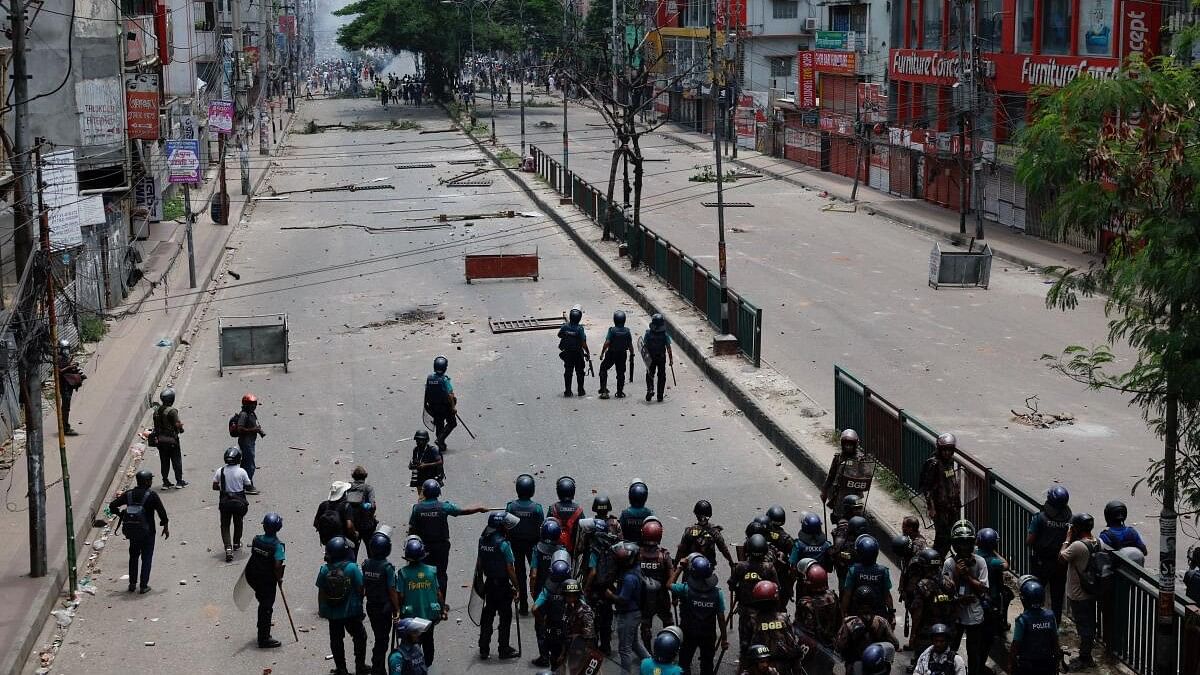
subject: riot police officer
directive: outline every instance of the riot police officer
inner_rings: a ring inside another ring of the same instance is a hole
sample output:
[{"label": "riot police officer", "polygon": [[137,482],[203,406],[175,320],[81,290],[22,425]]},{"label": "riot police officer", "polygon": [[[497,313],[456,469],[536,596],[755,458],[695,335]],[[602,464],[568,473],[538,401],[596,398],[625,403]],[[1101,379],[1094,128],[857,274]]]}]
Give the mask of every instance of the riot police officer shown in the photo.
[{"label": "riot police officer", "polygon": [[867,645],[877,642],[887,642],[898,648],[900,644],[892,631],[889,621],[879,615],[877,609],[881,604],[881,600],[873,587],[864,585],[855,589],[846,615],[835,639],[835,647],[849,668],[859,661]]},{"label": "riot police officer", "polygon": [[[832,569],[832,565],[829,552],[832,544],[824,532],[821,517],[812,512],[805,512],[801,517],[801,527],[795,539],[787,561],[795,569],[798,563],[804,559],[812,559],[822,567],[826,572]],[[803,595],[803,587],[805,582],[803,577],[797,577],[797,596]]]},{"label": "riot police officer", "polygon": [[271,512],[265,515],[262,522],[264,534],[255,536],[250,545],[250,555],[244,573],[247,583],[254,591],[258,602],[257,625],[258,647],[263,648],[276,648],[282,644],[271,636],[271,619],[277,590],[283,578],[286,558],[284,545],[277,536],[283,525],[282,519],[277,513]]},{"label": "riot police officer", "polygon": [[985,618],[982,639],[981,651],[985,654],[991,653],[993,643],[1006,629],[1008,610],[1012,595],[1004,581],[1004,574],[1009,568],[1008,562],[998,553],[999,533],[991,528],[984,528],[979,530],[976,536],[976,549],[975,554],[983,559],[987,567],[988,579],[988,591],[984,608]]},{"label": "riot police officer", "polygon": [[629,507],[623,509],[619,517],[622,533],[622,538],[626,541],[640,543],[643,523],[647,517],[654,515],[653,511],[645,506],[648,499],[648,487],[643,481],[635,481],[629,486],[628,493]]},{"label": "riot police officer", "polygon": [[565,600],[563,596],[563,585],[570,578],[571,570],[570,564],[564,558],[551,562],[548,578],[534,600],[533,610],[536,623],[535,627],[539,656],[531,662],[541,668],[550,667],[560,661],[563,651],[563,622],[565,607]]},{"label": "riot police officer", "polygon": [[783,675],[803,672],[800,666],[801,662],[808,651],[808,647],[802,644],[794,628],[791,618],[779,608],[778,586],[775,582],[763,580],[756,583],[752,591],[750,644],[766,645],[771,652],[771,664]]},{"label": "riot police officer", "polygon": [[536,598],[547,580],[551,565],[558,551],[567,551],[561,540],[561,528],[557,520],[551,518],[543,521],[540,530],[539,541],[534,548],[530,567],[529,590],[531,597]]},{"label": "riot police officer", "polygon": [[574,479],[568,476],[561,476],[556,483],[556,493],[558,500],[548,508],[548,516],[557,520],[562,530],[562,542],[566,547],[573,555],[576,536],[576,526],[583,513],[582,507],[574,501],[576,486]]},{"label": "riot police officer", "polygon": [[1052,611],[1044,608],[1045,594],[1044,586],[1034,577],[1021,584],[1019,591],[1024,610],[1015,620],[1012,642],[1010,650],[1013,675],[1051,675],[1056,672],[1060,653],[1057,622]]},{"label": "riot police officer", "polygon": [[1059,561],[1060,546],[1066,540],[1072,514],[1069,504],[1070,494],[1065,486],[1055,485],[1048,489],[1043,507],[1031,520],[1028,527],[1026,541],[1030,551],[1031,561],[1030,570],[1042,583],[1050,598],[1050,604],[1057,622],[1061,622],[1066,584],[1066,566]]},{"label": "riot police officer", "polygon": [[434,372],[427,376],[424,395],[424,410],[431,418],[435,428],[436,442],[442,452],[446,452],[446,439],[457,426],[457,398],[450,378],[446,373],[448,366],[448,359],[444,356],[440,355],[435,358],[433,366]]},{"label": "riot police officer", "polygon": [[642,344],[648,358],[646,377],[647,390],[645,398],[647,402],[651,401],[655,375],[657,374],[657,402],[663,402],[666,378],[665,366],[669,364],[673,366],[673,358],[672,341],[667,332],[665,320],[662,314],[657,313],[651,316],[650,324],[642,339]]},{"label": "riot police officer", "polygon": [[796,569],[799,578],[797,604],[797,625],[806,631],[824,645],[831,646],[843,621],[838,595],[828,587],[828,573],[822,566],[811,559],[805,558],[798,562]]},{"label": "riot police officer", "polygon": [[1184,575],[1184,581],[1186,593],[1195,602],[1200,602],[1200,545],[1190,547],[1188,554],[1188,562],[1189,568]]},{"label": "riot police officer", "polygon": [[924,464],[921,471],[918,492],[924,496],[927,511],[935,527],[935,536],[934,547],[944,555],[950,550],[951,527],[961,518],[962,505],[960,479],[953,457],[956,451],[956,437],[948,432],[937,436],[935,453]]},{"label": "riot police officer", "polygon": [[761,581],[778,582],[773,562],[769,558],[769,544],[762,535],[757,534],[750,537],[745,544],[747,559],[738,563],[734,568],[728,583],[739,618],[739,652],[744,655],[750,646],[751,622],[752,593],[756,584]]},{"label": "riot police officer", "polygon": [[479,642],[479,655],[482,660],[489,659],[491,638],[495,620],[499,617],[498,640],[498,656],[502,659],[515,658],[519,653],[511,647],[510,635],[513,617],[513,601],[517,599],[519,586],[514,564],[514,556],[506,535],[508,524],[505,512],[496,511],[489,515],[487,528],[479,540],[476,575],[482,575],[484,603],[481,616]]},{"label": "riot police officer", "polygon": [[411,474],[410,481],[410,487],[419,488],[428,480],[433,479],[443,486],[445,481],[444,462],[440,449],[437,445],[430,445],[428,432],[422,429],[415,432],[413,437],[416,444],[412,451],[412,455],[409,465]]},{"label": "riot police officer", "polygon": [[779,581],[780,606],[786,609],[793,594],[795,581],[792,566],[789,562],[789,557],[794,547],[794,540],[787,532],[784,527],[786,520],[786,512],[781,505],[773,505],[767,509],[766,516],[768,522],[766,538],[776,554],[775,561],[777,574]]},{"label": "riot police officer", "polygon": [[601,351],[600,384],[599,395],[601,399],[609,399],[609,392],[607,385],[608,369],[616,367],[617,384],[615,398],[625,398],[624,389],[627,358],[632,367],[632,352],[633,340],[631,332],[625,326],[626,316],[624,311],[618,310],[613,315],[614,326],[609,328]]},{"label": "riot police officer", "polygon": [[651,645],[651,655],[641,661],[638,673],[649,675],[679,675],[684,672],[676,663],[681,647],[683,638],[679,627],[667,627],[656,634]]},{"label": "riot police officer", "polygon": [[642,577],[649,588],[645,594],[650,600],[643,608],[641,627],[641,634],[644,644],[650,646],[653,619],[657,616],[664,627],[673,625],[669,587],[670,580],[673,576],[672,561],[669,551],[661,546],[663,531],[662,524],[656,518],[648,517],[642,525],[640,538],[639,565]]},{"label": "riot police officer", "polygon": [[700,553],[710,561],[715,562],[718,550],[732,569],[735,565],[731,554],[722,534],[722,527],[714,524],[710,521],[713,512],[711,502],[702,499],[695,503],[693,510],[696,519],[696,523],[685,528],[675,555],[675,564],[677,565],[688,556],[693,553]]},{"label": "riot police officer", "polygon": [[679,616],[683,639],[680,655],[680,665],[684,674],[690,675],[693,658],[699,650],[701,675],[713,675],[719,629],[719,644],[724,649],[728,649],[728,638],[725,617],[726,608],[722,593],[718,586],[718,579],[714,571],[714,563],[702,555],[695,555],[688,564],[688,573],[683,583],[673,583],[670,589],[679,605]]},{"label": "riot police officer", "polygon": [[374,532],[367,543],[367,559],[361,566],[366,604],[366,612],[373,634],[372,655],[372,671],[378,674],[386,671],[386,660],[392,628],[392,617],[398,613],[400,606],[396,585],[396,569],[388,559],[392,549],[391,537],[386,532]]},{"label": "riot police officer", "polygon": [[533,551],[539,541],[542,524],[545,518],[543,507],[531,500],[535,493],[536,484],[534,478],[528,474],[521,474],[515,481],[517,499],[508,502],[505,510],[521,520],[509,533],[509,540],[515,557],[517,575],[519,582],[519,607],[521,615],[528,615],[528,609],[527,566],[532,561]]},{"label": "riot police officer", "polygon": [[611,653],[611,636],[613,627],[614,609],[611,593],[618,579],[619,568],[615,546],[620,542],[619,529],[610,526],[609,521],[593,519],[594,530],[589,537],[589,548],[585,553],[587,560],[584,586],[587,602],[594,609],[595,631],[598,647],[606,655]]},{"label": "riot police officer", "polygon": [[853,561],[857,539],[861,535],[866,533],[869,524],[865,517],[856,514],[846,521],[840,522],[833,532],[833,544],[831,551],[834,569],[838,576],[840,586],[844,587],[850,565]]},{"label": "riot police officer", "polygon": [[426,554],[424,562],[436,568],[439,588],[444,589],[448,588],[447,568],[450,545],[448,518],[485,512],[486,508],[480,505],[462,508],[452,502],[439,500],[442,488],[436,480],[429,479],[422,485],[422,499],[412,507],[410,516],[408,534],[419,536],[423,542]]},{"label": "riot police officer", "polygon": [[847,463],[852,461],[859,456],[859,434],[853,429],[846,428],[842,431],[839,438],[840,453],[834,457],[827,473],[826,479],[821,489],[820,498],[830,509],[832,522],[836,523],[844,517],[850,517],[844,515],[841,508],[845,497],[850,494],[862,496],[861,492],[855,491],[843,491],[843,470]]},{"label": "riot police officer", "polygon": [[889,569],[877,563],[879,551],[878,541],[869,534],[858,535],[855,545],[855,561],[849,568],[842,591],[843,612],[849,613],[850,601],[858,587],[867,586],[873,588],[874,596],[882,602],[876,609],[877,613],[887,618],[893,627],[895,626],[895,611],[891,594],[892,586]]},{"label": "riot police officer", "polygon": [[[563,636],[566,665],[574,671],[572,665],[576,659],[582,660],[586,659],[590,662],[592,649],[595,643],[594,620],[594,611],[588,604],[582,601],[582,585],[577,579],[569,579],[563,584],[562,591],[564,600],[563,625]],[[563,664],[551,664],[559,667]]]},{"label": "riot police officer", "polygon": [[585,360],[590,358],[584,327],[580,324],[583,312],[579,307],[574,307],[569,312],[568,321],[561,326],[558,332],[559,344],[559,358],[564,362],[564,397],[572,397],[571,383],[573,374],[577,382],[577,395],[582,396],[586,395],[583,384]]},{"label": "riot police officer", "polygon": [[944,587],[942,578],[943,556],[935,549],[931,547],[921,551],[910,565],[910,570],[917,578],[916,584],[909,608],[914,626],[908,646],[913,655],[913,662],[909,672],[915,667],[916,660],[932,640],[932,627],[937,624],[952,625],[956,620],[956,601]]}]

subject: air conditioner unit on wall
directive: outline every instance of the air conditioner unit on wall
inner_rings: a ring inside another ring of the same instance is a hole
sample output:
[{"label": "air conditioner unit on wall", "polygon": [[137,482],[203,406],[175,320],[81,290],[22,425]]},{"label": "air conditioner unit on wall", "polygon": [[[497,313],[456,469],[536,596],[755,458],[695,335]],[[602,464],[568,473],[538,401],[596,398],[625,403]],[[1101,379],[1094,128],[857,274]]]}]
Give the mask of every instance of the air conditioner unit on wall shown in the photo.
[{"label": "air conditioner unit on wall", "polygon": [[804,20],[804,30],[810,32],[818,30],[818,17],[806,17]]}]

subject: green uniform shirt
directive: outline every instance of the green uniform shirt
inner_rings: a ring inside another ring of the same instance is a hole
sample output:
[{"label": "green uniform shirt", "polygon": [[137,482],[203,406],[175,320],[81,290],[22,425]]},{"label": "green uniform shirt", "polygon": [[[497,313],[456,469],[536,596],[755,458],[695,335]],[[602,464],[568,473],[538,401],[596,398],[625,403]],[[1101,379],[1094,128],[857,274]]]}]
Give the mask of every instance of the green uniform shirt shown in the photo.
[{"label": "green uniform shirt", "polygon": [[435,567],[420,563],[411,563],[397,569],[396,589],[401,596],[400,616],[421,618],[433,621],[440,618],[441,608],[438,598],[439,590]]}]

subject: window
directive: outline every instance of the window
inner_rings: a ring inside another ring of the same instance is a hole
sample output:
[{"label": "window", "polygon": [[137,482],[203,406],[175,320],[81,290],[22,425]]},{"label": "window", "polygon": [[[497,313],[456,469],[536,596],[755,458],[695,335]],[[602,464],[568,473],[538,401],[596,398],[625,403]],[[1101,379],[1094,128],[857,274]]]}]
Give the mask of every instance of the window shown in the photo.
[{"label": "window", "polygon": [[861,35],[865,34],[867,22],[868,4],[855,4],[853,5],[843,5],[831,6],[829,11],[830,25],[830,30],[843,32],[853,31]]},{"label": "window", "polygon": [[981,48],[985,51],[1000,51],[1004,16],[1001,0],[980,0],[978,5],[977,28],[977,34],[982,41]]},{"label": "window", "polygon": [[216,6],[214,2],[195,2],[194,6],[195,26],[196,30],[203,31],[214,31],[216,24]]},{"label": "window", "polygon": [[790,77],[792,74],[792,69],[793,57],[771,57],[769,60],[771,77]]},{"label": "window", "polygon": [[1033,46],[1035,7],[1035,0],[1019,0],[1019,29],[1017,39],[1017,53],[1033,53]]},{"label": "window", "polygon": [[923,49],[934,50],[942,48],[943,28],[943,3],[939,0],[923,0],[924,18]]},{"label": "window", "polygon": [[1080,55],[1089,55],[1112,56],[1113,43],[1112,36],[1113,28],[1113,5],[1112,0],[1080,0],[1079,35],[1078,42]]},{"label": "window", "polygon": [[1041,53],[1052,55],[1065,55],[1070,53],[1071,46],[1072,0],[1041,0]]},{"label": "window", "polygon": [[908,9],[908,20],[909,24],[908,33],[908,41],[905,46],[909,48],[918,48],[920,41],[920,0],[909,0]]},{"label": "window", "polygon": [[940,112],[939,99],[940,87],[935,85],[923,85],[924,98],[923,105],[923,119],[926,123],[926,128],[933,130],[940,130],[943,126],[940,122],[939,118]]},{"label": "window", "polygon": [[121,0],[120,7],[122,14],[129,17],[140,16],[153,15],[157,6],[150,0]]},{"label": "window", "polygon": [[685,27],[707,27],[709,22],[709,13],[710,3],[704,2],[695,1],[687,3],[682,25]]},{"label": "window", "polygon": [[[960,45],[969,50],[972,47],[966,41],[968,38],[960,32],[962,18],[965,20],[970,9],[958,3],[953,3],[950,5],[946,23],[947,43],[949,49],[958,50]],[[960,38],[964,41],[960,43]]]},{"label": "window", "polygon": [[798,2],[793,0],[772,0],[772,19],[794,19],[798,17]]}]

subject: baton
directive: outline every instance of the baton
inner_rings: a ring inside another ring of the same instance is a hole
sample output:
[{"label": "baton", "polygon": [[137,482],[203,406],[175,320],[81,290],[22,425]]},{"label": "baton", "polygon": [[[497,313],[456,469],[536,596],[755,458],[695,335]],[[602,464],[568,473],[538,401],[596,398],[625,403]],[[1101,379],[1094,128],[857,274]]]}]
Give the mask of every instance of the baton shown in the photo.
[{"label": "baton", "polygon": [[634,374],[634,362],[635,364],[634,354],[632,350],[630,350],[629,359],[629,377],[631,381]]},{"label": "baton", "polygon": [[455,410],[455,417],[467,432],[472,439],[476,439],[476,437],[459,414]]},{"label": "baton", "polygon": [[595,377],[595,373],[592,358],[589,352],[588,359],[589,376]]},{"label": "baton", "polygon": [[293,635],[297,643],[299,642],[298,634],[289,608],[286,596],[283,589],[281,580],[277,580],[277,585],[279,589],[280,596],[283,602],[285,609]]},{"label": "baton", "polygon": [[672,376],[673,386],[677,389],[678,385],[673,366],[673,362],[671,362],[669,366]]},{"label": "baton", "polygon": [[520,658],[522,653],[522,642],[520,624],[520,620],[519,603],[515,598],[513,602],[514,608],[514,612],[513,616],[516,627],[518,650],[517,648],[518,653],[517,657]]}]

